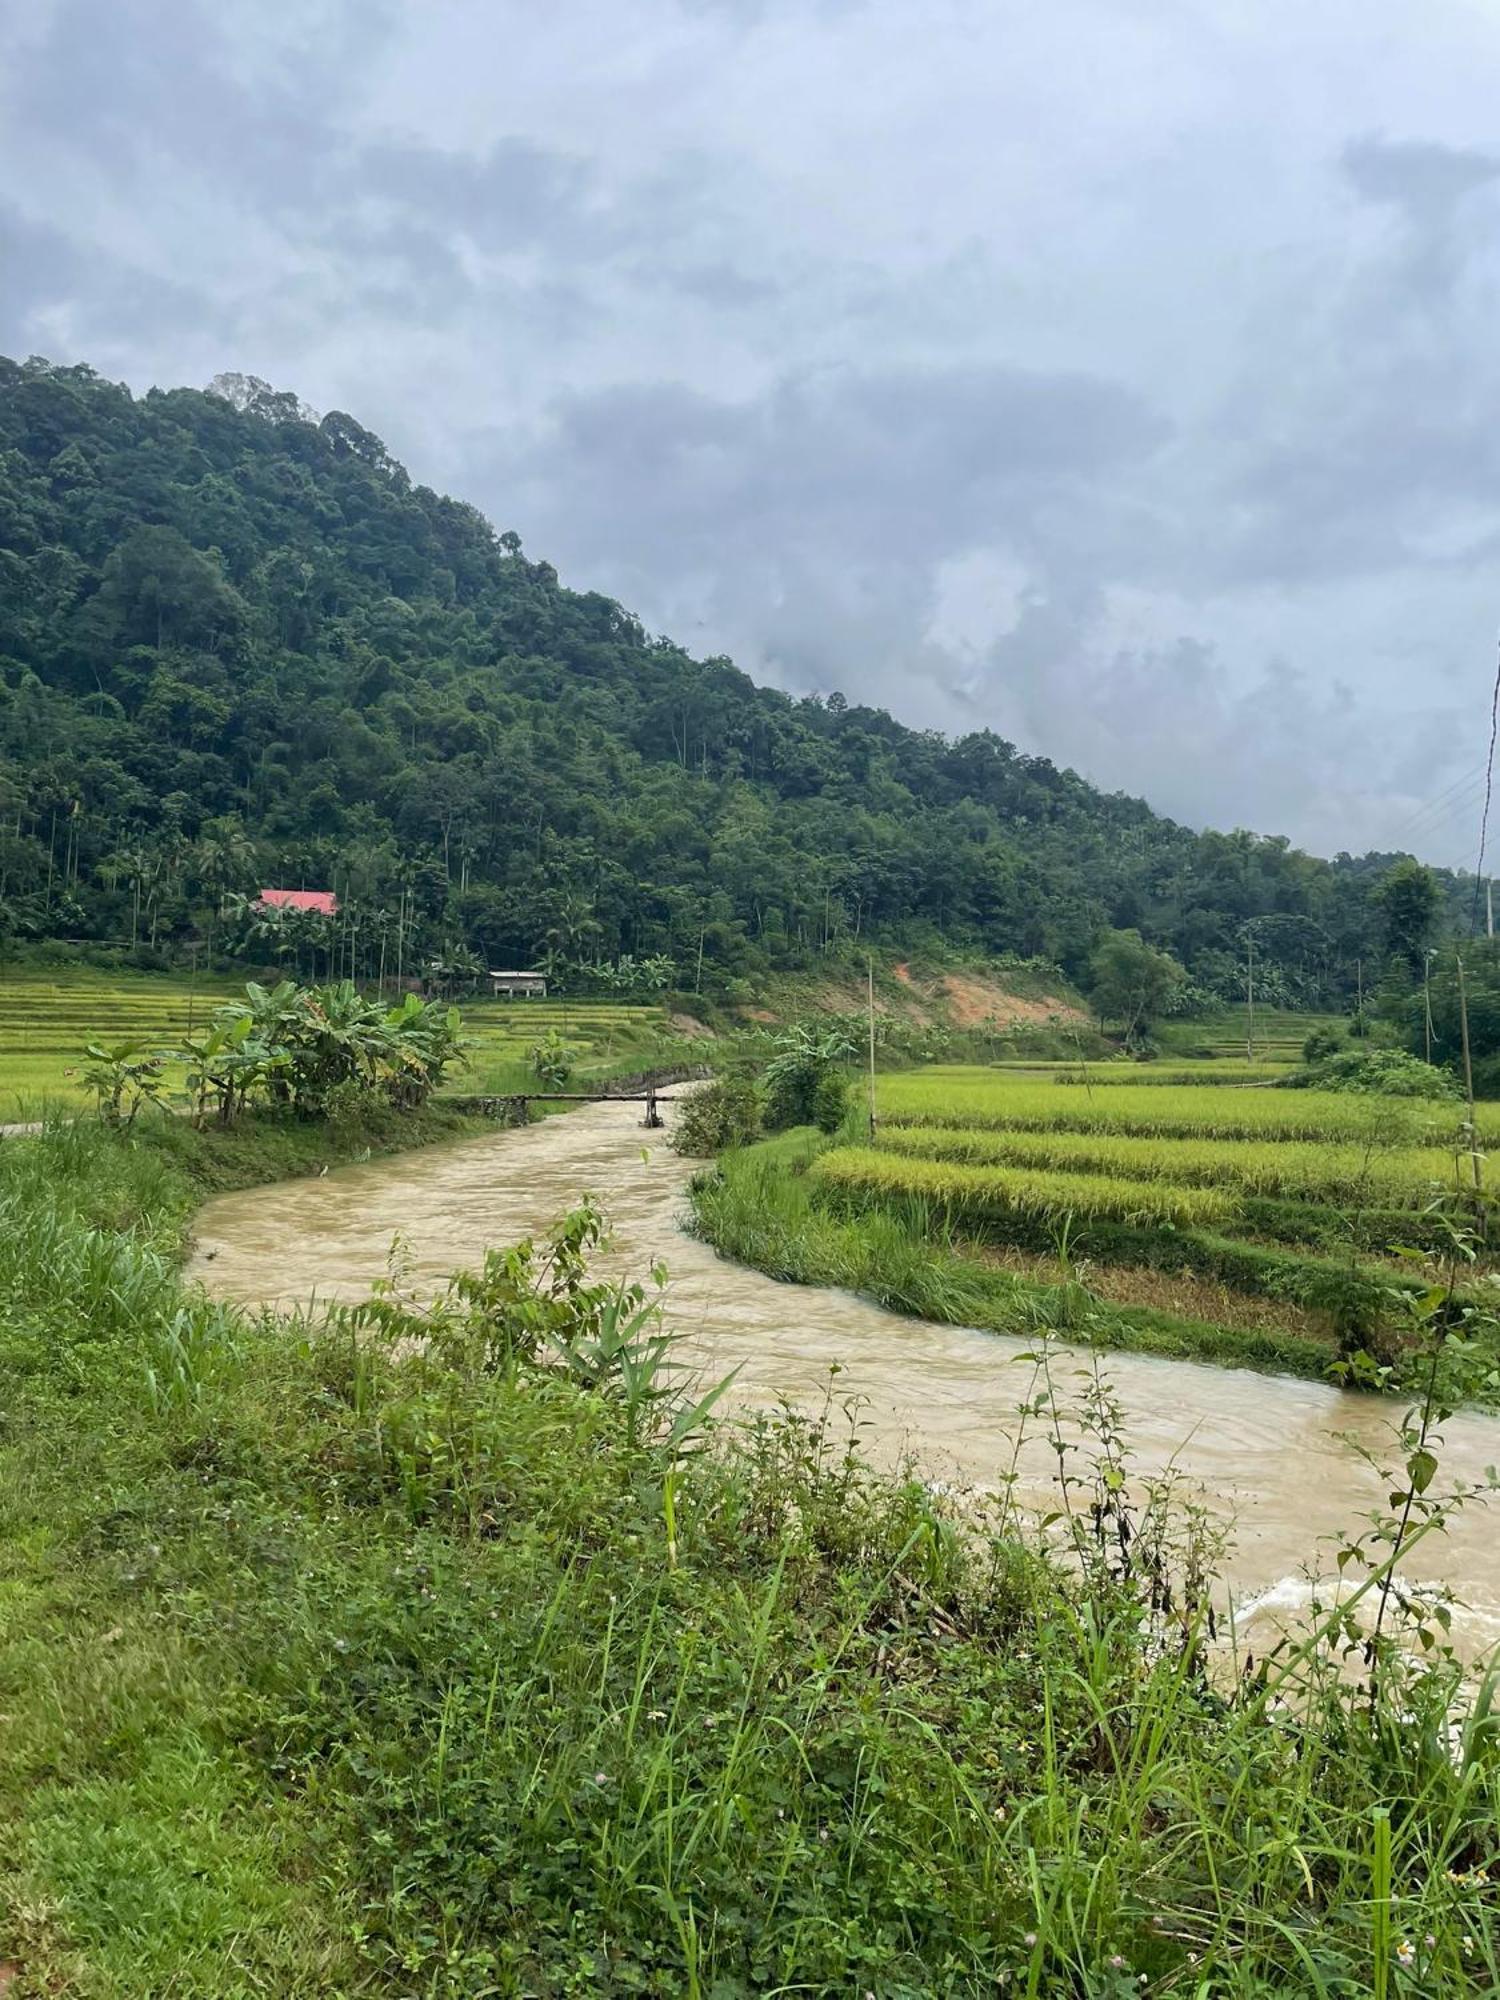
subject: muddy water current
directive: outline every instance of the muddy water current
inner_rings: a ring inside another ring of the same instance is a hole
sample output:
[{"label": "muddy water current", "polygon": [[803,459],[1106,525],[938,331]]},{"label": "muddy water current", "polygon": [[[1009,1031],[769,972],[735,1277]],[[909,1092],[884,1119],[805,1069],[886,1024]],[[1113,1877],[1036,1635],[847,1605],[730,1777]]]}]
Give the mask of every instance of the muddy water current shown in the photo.
[{"label": "muddy water current", "polygon": [[[690,1166],[637,1124],[636,1106],[593,1105],[541,1124],[218,1198],[200,1213],[192,1274],[217,1295],[249,1304],[299,1305],[360,1298],[388,1268],[396,1240],[412,1284],[433,1291],[453,1269],[477,1265],[486,1249],[541,1231],[588,1192],[600,1198],[614,1230],[609,1266],[642,1278],[657,1259],[670,1269],[668,1320],[683,1337],[682,1355],[711,1380],[737,1366],[736,1403],[821,1410],[837,1363],[836,1405],[856,1398],[865,1451],[880,1460],[912,1452],[928,1476],[972,1488],[992,1488],[1011,1466],[1020,1403],[1034,1390],[1029,1341],[911,1320],[844,1292],[788,1285],[723,1260],[681,1229]],[[1395,1463],[1392,1406],[1308,1382],[1155,1357],[1112,1354],[1104,1362],[1124,1412],[1136,1472],[1177,1467],[1186,1490],[1233,1530],[1224,1573],[1244,1633],[1294,1615],[1310,1598],[1310,1576],[1332,1574],[1332,1540],[1358,1526],[1387,1490],[1361,1452]],[[1455,1631],[1471,1655],[1500,1642],[1500,1503],[1471,1505],[1412,1554],[1412,1571],[1444,1579],[1458,1595]],[[1463,1415],[1446,1425],[1440,1483],[1481,1479],[1500,1458],[1500,1419]],[[1052,1450],[1040,1439],[1023,1453],[1021,1491],[1030,1504],[1047,1506]],[[1054,1349],[1054,1385],[1066,1397],[1087,1357]]]}]

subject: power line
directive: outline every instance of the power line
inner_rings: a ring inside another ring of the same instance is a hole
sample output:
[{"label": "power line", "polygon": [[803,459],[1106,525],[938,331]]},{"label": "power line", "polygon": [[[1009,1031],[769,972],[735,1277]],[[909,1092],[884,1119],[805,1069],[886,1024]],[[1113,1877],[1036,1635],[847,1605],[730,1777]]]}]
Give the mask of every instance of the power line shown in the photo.
[{"label": "power line", "polygon": [[1485,859],[1488,820],[1491,800],[1497,727],[1500,722],[1500,657],[1497,657],[1496,675],[1492,695],[1491,722],[1485,772],[1484,802],[1481,820],[1478,860],[1476,867],[1473,906],[1471,918],[1471,935],[1478,935],[1480,889]]},{"label": "power line", "polygon": [[1406,829],[1397,837],[1408,843],[1431,843],[1457,818],[1465,818],[1482,796],[1485,783],[1480,775],[1460,795],[1438,809],[1429,813],[1420,825]]},{"label": "power line", "polygon": [[1484,767],[1482,760],[1443,790],[1415,808],[1395,829],[1392,838],[1402,838],[1411,830],[1436,812],[1440,819],[1445,817],[1459,795],[1477,791],[1483,777]]}]

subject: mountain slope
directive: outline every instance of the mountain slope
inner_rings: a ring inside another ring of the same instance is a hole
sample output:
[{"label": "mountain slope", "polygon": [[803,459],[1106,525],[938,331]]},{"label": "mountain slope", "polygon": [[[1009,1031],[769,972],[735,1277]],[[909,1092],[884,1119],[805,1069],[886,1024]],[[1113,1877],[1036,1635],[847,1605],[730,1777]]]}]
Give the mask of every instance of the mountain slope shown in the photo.
[{"label": "mountain slope", "polygon": [[717,984],[865,941],[1050,957],[1077,973],[1101,925],[1133,926],[1179,953],[1205,988],[1232,991],[1243,920],[1275,911],[1263,942],[1267,998],[1327,999],[1374,950],[1365,892],[1379,862],[1316,862],[1272,838],[1194,833],[983,732],[951,742],[839,697],[797,699],[756,685],[724,659],[696,661],[599,594],[573,592],[470,508],[413,483],[376,438],[341,413],[321,419],[254,384],[236,400],[185,389],[136,397],[85,369],[0,363],[0,924],[23,935],[111,936],[184,933],[227,888],[263,878],[336,889],[365,908],[407,912],[428,949],[461,937],[494,962],[528,962],[547,947],[573,955],[665,953]]}]

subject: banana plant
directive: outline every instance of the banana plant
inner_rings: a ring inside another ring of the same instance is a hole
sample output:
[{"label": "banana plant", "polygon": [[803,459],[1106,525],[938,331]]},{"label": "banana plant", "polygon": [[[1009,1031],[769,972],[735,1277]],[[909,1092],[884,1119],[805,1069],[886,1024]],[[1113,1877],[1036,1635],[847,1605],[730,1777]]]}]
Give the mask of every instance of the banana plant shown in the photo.
[{"label": "banana plant", "polygon": [[129,1129],[142,1108],[159,1100],[165,1081],[163,1054],[136,1040],[109,1047],[91,1041],[85,1048],[90,1065],[84,1071],[84,1081],[95,1094],[102,1121],[118,1129]]}]

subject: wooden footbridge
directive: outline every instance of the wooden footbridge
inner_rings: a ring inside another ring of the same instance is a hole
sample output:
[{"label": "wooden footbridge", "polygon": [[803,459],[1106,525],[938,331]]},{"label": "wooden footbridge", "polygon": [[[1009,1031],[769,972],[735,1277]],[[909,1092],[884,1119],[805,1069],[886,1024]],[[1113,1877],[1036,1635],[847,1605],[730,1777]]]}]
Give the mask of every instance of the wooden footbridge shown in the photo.
[{"label": "wooden footbridge", "polygon": [[674,1096],[662,1094],[674,1084],[706,1080],[712,1072],[700,1070],[642,1079],[636,1089],[625,1087],[584,1092],[532,1091],[484,1097],[476,1096],[452,1100],[458,1107],[518,1125],[530,1122],[529,1106],[533,1103],[639,1103],[645,1107],[642,1125],[644,1129],[661,1129],[665,1122],[658,1107],[678,1101]]}]

